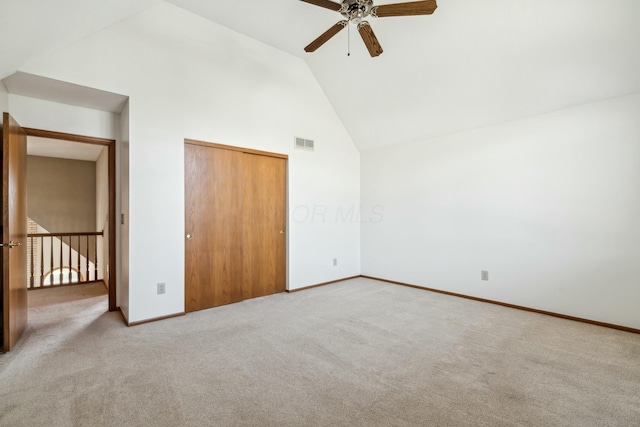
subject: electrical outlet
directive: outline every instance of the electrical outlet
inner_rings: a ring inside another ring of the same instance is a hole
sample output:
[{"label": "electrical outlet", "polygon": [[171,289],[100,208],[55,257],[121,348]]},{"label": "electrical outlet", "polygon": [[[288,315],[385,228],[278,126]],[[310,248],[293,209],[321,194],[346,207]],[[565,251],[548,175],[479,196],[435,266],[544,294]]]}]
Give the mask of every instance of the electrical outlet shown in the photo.
[{"label": "electrical outlet", "polygon": [[338,264],[338,260],[339,259],[335,258],[333,260],[333,266],[337,266]]},{"label": "electrical outlet", "polygon": [[165,294],[166,290],[166,284],[164,283],[158,283],[157,286],[157,294],[160,295]]},{"label": "electrical outlet", "polygon": [[490,272],[482,270],[484,271],[481,271],[481,279],[484,281],[488,281],[489,279],[489,273]]}]

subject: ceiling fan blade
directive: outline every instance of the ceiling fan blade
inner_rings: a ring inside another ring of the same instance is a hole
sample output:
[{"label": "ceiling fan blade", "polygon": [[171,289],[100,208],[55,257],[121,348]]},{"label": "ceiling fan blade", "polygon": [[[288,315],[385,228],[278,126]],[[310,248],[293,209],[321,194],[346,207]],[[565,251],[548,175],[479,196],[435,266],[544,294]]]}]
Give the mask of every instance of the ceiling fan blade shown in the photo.
[{"label": "ceiling fan blade", "polygon": [[383,50],[369,23],[363,20],[358,26],[358,30],[369,52],[372,57],[376,57],[383,53]]},{"label": "ceiling fan blade", "polygon": [[307,52],[313,52],[323,45],[325,43],[348,25],[348,21],[344,20],[337,23],[307,46],[304,50]]},{"label": "ceiling fan blade", "polygon": [[423,15],[427,15],[431,14],[436,10],[437,6],[436,0],[428,0],[424,1],[420,1],[383,5],[373,7],[370,14],[375,17],[389,17],[400,16]]},{"label": "ceiling fan blade", "polygon": [[341,10],[339,9],[343,6],[341,4],[328,0],[301,0],[301,1],[329,9],[336,11]]}]

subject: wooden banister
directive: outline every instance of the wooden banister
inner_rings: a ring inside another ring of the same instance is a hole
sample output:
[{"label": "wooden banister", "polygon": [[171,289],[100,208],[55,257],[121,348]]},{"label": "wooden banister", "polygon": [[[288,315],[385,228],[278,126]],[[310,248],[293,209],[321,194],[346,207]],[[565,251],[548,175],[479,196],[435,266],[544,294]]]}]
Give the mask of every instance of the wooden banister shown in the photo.
[{"label": "wooden banister", "polygon": [[77,232],[69,233],[32,233],[28,234],[28,237],[51,237],[49,236],[58,237],[67,237],[74,236],[72,237],[80,236],[78,237],[87,236],[103,236],[105,232],[101,231],[99,232],[91,232],[81,233]]}]

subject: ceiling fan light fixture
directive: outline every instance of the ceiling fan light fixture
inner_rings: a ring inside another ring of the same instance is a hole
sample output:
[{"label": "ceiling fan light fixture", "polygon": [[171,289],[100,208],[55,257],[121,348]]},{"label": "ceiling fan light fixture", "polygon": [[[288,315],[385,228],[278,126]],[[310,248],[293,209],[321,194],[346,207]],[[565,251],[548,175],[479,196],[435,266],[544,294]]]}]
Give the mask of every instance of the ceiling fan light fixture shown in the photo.
[{"label": "ceiling fan light fixture", "polygon": [[350,19],[351,21],[352,22],[357,25],[358,24],[364,19],[365,15],[363,11],[362,10],[358,10],[354,13],[352,14]]}]

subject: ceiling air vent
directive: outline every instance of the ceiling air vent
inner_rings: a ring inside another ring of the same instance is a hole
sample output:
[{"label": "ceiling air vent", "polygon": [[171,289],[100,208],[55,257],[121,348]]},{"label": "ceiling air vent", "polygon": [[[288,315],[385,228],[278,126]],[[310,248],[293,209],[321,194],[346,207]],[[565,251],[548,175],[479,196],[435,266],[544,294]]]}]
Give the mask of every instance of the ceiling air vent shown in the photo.
[{"label": "ceiling air vent", "polygon": [[297,137],[295,139],[295,147],[296,149],[300,149],[312,151],[314,150],[314,141]]}]

